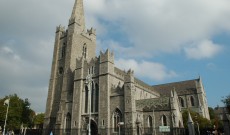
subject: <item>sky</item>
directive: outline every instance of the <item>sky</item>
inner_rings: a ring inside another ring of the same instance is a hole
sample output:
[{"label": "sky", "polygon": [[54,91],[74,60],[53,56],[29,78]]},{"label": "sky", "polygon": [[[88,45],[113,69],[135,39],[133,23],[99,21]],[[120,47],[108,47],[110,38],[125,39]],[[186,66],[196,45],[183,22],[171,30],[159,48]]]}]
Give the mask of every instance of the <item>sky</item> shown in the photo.
[{"label": "sky", "polygon": [[[84,0],[86,28],[94,27],[97,31],[97,52],[104,51],[108,48],[115,53],[115,63],[117,67],[127,70],[131,68],[136,76],[150,85],[154,85],[179,81],[195,79],[201,76],[206,92],[209,106],[214,107],[218,105],[223,106],[220,99],[230,94],[230,14],[230,0],[121,0]],[[61,25],[67,27],[75,0],[0,0],[0,98],[16,93],[20,98],[28,98],[31,103],[31,108],[38,112],[44,112],[46,103],[50,75],[56,25],[57,26]]]}]

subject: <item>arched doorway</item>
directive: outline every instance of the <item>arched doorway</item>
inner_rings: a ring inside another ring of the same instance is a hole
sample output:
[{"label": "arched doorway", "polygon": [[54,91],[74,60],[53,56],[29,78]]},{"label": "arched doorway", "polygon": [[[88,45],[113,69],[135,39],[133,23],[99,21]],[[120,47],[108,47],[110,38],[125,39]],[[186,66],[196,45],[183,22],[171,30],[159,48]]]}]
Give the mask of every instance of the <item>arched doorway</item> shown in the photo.
[{"label": "arched doorway", "polygon": [[[91,120],[90,123],[91,135],[98,135],[98,128],[96,123],[94,122],[96,121]],[[88,132],[87,133],[88,135]]]}]

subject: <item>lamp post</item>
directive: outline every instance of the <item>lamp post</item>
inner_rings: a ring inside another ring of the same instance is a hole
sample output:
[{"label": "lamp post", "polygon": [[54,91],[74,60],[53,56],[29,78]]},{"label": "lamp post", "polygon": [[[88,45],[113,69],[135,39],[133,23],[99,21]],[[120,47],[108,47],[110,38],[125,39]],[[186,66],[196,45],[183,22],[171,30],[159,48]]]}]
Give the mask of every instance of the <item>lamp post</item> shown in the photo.
[{"label": "lamp post", "polygon": [[119,131],[119,135],[121,134],[120,127],[120,126],[124,125],[124,122],[120,122],[118,123]]},{"label": "lamp post", "polygon": [[4,102],[4,105],[7,105],[7,109],[5,121],[4,125],[3,134],[4,135],[5,135],[6,122],[7,120],[8,112],[10,99],[6,99]]},{"label": "lamp post", "polygon": [[89,127],[88,131],[88,135],[91,135],[91,128],[90,130],[91,126],[90,128],[91,120],[91,84],[93,80],[92,81],[92,76],[90,73],[88,76],[87,74],[86,81],[86,85],[88,86],[89,96],[89,124],[88,129]]}]

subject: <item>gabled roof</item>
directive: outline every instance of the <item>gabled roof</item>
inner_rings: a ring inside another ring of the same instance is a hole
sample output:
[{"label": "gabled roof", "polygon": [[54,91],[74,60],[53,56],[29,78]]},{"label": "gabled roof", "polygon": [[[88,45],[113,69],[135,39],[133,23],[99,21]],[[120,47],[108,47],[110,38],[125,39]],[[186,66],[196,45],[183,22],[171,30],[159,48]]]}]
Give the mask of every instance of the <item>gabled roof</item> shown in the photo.
[{"label": "gabled roof", "polygon": [[170,96],[170,94],[171,90],[175,89],[178,95],[180,96],[180,95],[193,94],[197,93],[197,87],[196,83],[199,82],[200,79],[193,79],[195,80],[190,80],[178,82],[169,83],[165,84],[156,85],[152,86],[153,88],[163,96]]}]

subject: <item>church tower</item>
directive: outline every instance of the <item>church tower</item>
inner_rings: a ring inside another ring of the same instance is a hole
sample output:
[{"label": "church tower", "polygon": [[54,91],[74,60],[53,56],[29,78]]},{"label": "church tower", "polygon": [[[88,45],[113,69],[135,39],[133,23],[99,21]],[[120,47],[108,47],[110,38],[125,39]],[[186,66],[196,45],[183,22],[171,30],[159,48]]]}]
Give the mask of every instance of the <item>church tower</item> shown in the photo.
[{"label": "church tower", "polygon": [[[206,95],[201,80],[195,83],[194,80],[151,86],[136,78],[132,70],[125,71],[117,68],[114,62],[114,53],[109,50],[104,52],[100,52],[99,56],[96,56],[96,30],[92,28],[86,31],[83,3],[83,0],[75,0],[74,6],[69,20],[68,27],[58,26],[56,29],[53,56],[46,108],[45,117],[43,128],[44,130],[43,135],[50,135],[51,132],[56,135],[85,135],[90,132],[95,135],[111,135],[118,134],[121,130],[121,134],[137,135],[142,134],[154,134],[155,130],[161,126],[168,126],[173,123],[173,127],[183,127],[183,120],[181,116],[181,108],[184,109],[187,107],[197,110],[195,103],[199,104],[201,108],[203,104],[207,106]],[[188,99],[187,95],[188,91],[190,95],[191,105],[184,107],[183,99]],[[200,114],[207,114],[208,110],[200,109]],[[198,97],[199,100],[195,101],[193,97]],[[182,102],[180,107],[178,101]],[[202,93],[198,96],[196,93]],[[172,113],[174,114],[172,118]]]},{"label": "church tower", "polygon": [[70,19],[69,20],[68,28],[66,29],[62,26],[58,26],[56,29],[54,48],[51,72],[49,84],[48,93],[44,123],[45,135],[50,133],[53,129],[63,129],[67,127],[71,129],[71,121],[68,119],[71,119],[73,102],[74,82],[74,76],[76,68],[83,64],[76,59],[81,59],[84,61],[89,61],[96,57],[96,31],[92,27],[89,31],[85,29],[85,21],[83,4],[83,0],[75,0],[75,2]]}]

